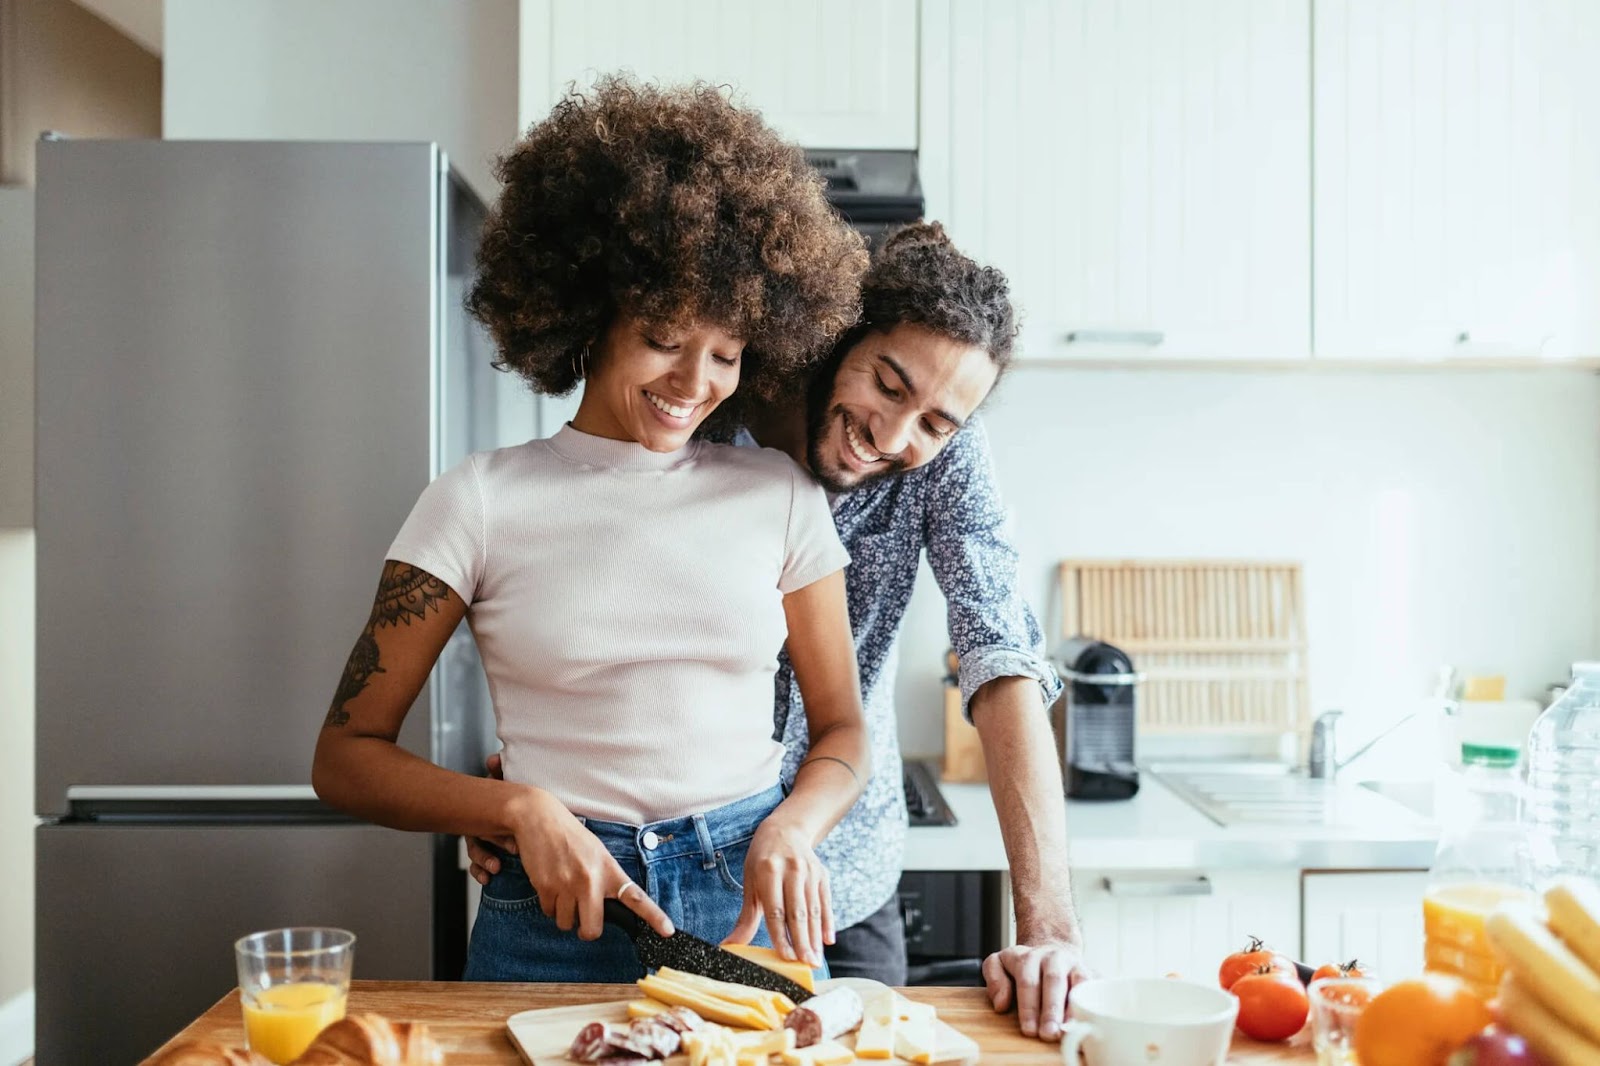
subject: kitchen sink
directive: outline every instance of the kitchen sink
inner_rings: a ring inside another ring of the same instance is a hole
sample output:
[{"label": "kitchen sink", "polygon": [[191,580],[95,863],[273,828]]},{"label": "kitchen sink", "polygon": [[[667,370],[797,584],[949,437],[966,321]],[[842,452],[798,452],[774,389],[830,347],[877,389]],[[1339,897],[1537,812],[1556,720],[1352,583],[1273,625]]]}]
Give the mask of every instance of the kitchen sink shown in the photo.
[{"label": "kitchen sink", "polygon": [[[1387,800],[1396,800],[1408,811],[1427,817],[1425,812],[1374,787],[1367,789],[1305,776],[1302,770],[1284,763],[1266,762],[1157,762],[1145,768],[1165,786],[1219,826],[1291,826],[1365,827],[1399,815]],[[1371,782],[1373,786],[1393,783]]]},{"label": "kitchen sink", "polygon": [[1420,816],[1431,820],[1435,815],[1434,783],[1430,781],[1385,781],[1371,780],[1359,782],[1361,787],[1400,804]]}]

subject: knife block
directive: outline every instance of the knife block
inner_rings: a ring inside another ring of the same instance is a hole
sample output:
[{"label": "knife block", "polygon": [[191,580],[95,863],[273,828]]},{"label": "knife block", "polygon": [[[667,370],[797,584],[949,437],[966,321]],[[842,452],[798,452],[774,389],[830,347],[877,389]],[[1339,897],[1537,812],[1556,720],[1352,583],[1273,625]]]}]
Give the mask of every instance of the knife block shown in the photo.
[{"label": "knife block", "polygon": [[987,782],[986,766],[981,741],[976,729],[964,717],[961,706],[961,691],[958,685],[946,683],[944,687],[945,726],[944,731],[944,753],[940,776],[945,782],[978,783]]}]

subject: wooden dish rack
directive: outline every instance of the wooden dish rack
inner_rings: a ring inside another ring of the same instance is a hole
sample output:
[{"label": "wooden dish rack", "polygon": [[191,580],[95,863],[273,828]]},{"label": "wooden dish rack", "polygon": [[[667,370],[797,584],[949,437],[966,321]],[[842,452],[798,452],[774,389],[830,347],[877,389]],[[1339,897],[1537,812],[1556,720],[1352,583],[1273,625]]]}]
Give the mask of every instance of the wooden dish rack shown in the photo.
[{"label": "wooden dish rack", "polygon": [[1122,648],[1145,678],[1138,690],[1139,729],[1152,733],[1304,733],[1309,717],[1302,569],[1298,563],[1246,561],[1084,560],[1062,562],[1059,577],[1062,640],[1086,635]]}]

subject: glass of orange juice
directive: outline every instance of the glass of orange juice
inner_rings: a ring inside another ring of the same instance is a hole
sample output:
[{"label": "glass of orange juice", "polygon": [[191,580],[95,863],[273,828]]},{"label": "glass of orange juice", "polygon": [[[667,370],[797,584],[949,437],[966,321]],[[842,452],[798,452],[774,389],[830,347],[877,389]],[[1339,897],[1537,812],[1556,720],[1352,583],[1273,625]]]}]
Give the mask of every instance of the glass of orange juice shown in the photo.
[{"label": "glass of orange juice", "polygon": [[256,932],[237,940],[235,947],[247,1045],[276,1064],[287,1064],[300,1056],[326,1026],[344,1017],[353,960],[354,934],[342,929],[299,927]]}]

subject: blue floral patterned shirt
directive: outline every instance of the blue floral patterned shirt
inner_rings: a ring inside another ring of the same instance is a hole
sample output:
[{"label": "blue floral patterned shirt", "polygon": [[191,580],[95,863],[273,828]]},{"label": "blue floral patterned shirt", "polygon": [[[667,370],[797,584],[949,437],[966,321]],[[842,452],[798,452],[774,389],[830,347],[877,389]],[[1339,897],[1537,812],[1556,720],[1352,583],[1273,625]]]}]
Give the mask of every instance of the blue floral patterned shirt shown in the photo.
[{"label": "blue floral patterned shirt", "polygon": [[[1043,656],[1041,628],[1019,589],[1017,558],[993,473],[986,434],[974,416],[929,465],[834,497],[832,507],[838,532],[852,559],[845,576],[873,765],[865,793],[817,850],[830,872],[836,926],[843,928],[865,919],[889,901],[897,890],[907,826],[894,696],[900,627],[910,600],[923,550],[947,602],[950,643],[958,655],[963,708],[981,686],[997,677],[1022,676],[1038,680],[1046,707],[1059,695],[1060,682]],[[783,655],[776,678],[775,735],[786,747],[782,781],[789,786],[810,745],[804,709],[787,655]],[[739,443],[755,444],[746,432],[739,434]]]}]

